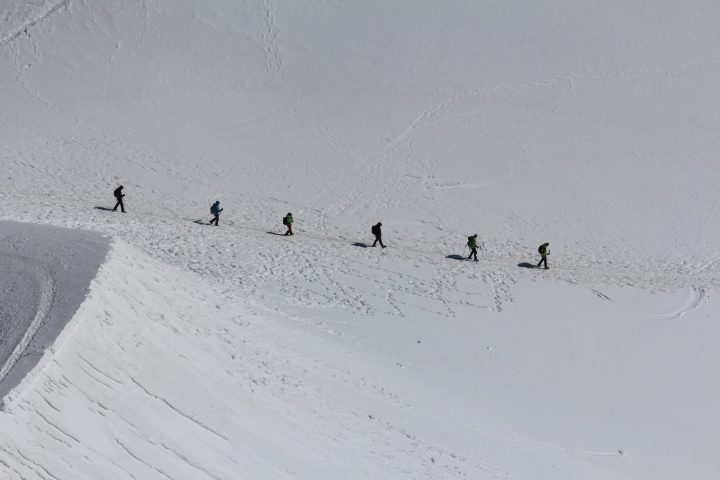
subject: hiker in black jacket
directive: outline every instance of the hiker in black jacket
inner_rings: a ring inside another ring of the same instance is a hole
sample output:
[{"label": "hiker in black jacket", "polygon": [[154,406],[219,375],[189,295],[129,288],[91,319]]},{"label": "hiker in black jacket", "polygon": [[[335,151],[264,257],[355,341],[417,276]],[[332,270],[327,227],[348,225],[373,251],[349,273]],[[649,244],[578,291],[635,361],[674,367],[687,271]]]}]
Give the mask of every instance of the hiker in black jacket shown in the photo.
[{"label": "hiker in black jacket", "polygon": [[382,234],[381,230],[382,224],[383,223],[379,222],[376,225],[372,226],[371,231],[374,236],[375,236],[375,240],[373,244],[372,243],[372,247],[375,247],[378,242],[379,242],[382,248],[386,248],[382,241]]},{"label": "hiker in black jacket", "polygon": [[122,200],[125,195],[122,193],[123,185],[121,185],[116,189],[114,190],[113,194],[117,201],[117,202],[112,211],[116,211],[118,207],[119,205],[122,213],[125,213],[124,205]]}]

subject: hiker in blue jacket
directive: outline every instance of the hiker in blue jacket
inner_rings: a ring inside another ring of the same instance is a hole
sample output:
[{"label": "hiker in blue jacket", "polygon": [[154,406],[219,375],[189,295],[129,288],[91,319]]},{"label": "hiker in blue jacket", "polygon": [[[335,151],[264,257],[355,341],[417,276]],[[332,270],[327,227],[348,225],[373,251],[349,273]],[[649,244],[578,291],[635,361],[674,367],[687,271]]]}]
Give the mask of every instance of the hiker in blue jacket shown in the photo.
[{"label": "hiker in blue jacket", "polygon": [[220,213],[224,210],[220,207],[220,202],[216,200],[212,205],[210,209],[211,214],[213,215],[213,220],[212,218],[209,225],[213,225],[218,226],[219,222],[219,217]]}]

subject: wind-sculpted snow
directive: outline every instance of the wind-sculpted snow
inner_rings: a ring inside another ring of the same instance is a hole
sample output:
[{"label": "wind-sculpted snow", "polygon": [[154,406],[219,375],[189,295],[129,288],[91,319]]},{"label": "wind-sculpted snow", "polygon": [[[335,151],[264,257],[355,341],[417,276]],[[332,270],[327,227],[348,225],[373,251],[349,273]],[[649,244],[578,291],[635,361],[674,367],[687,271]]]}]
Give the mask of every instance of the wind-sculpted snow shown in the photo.
[{"label": "wind-sculpted snow", "polygon": [[[260,301],[242,299],[233,286],[169,266],[118,242],[70,328],[72,332],[46,367],[8,401],[0,429],[11,434],[0,439],[0,472],[11,478],[41,478],[46,471],[58,478],[216,478],[221,479],[292,478],[322,479],[347,478],[507,479],[552,478],[560,471],[573,478],[621,479],[663,476],[664,469],[683,468],[701,478],[711,462],[691,465],[681,459],[694,458],[694,441],[712,443],[720,416],[717,403],[701,392],[718,387],[716,379],[704,376],[704,363],[713,358],[715,324],[706,314],[718,308],[712,299],[677,322],[657,317],[683,304],[685,291],[670,295],[650,294],[643,289],[605,286],[595,292],[570,284],[515,279],[508,285],[502,311],[496,311],[491,292],[497,281],[479,265],[456,278],[456,289],[466,300],[436,311],[443,304],[423,283],[425,263],[402,267],[386,252],[373,251],[375,277],[352,281],[354,291],[370,296],[375,291],[398,310],[377,308],[373,315],[326,305],[322,309],[287,298],[252,296]],[[386,281],[395,277],[406,284],[385,296]],[[343,276],[341,263],[333,271],[318,266],[317,276]],[[661,381],[646,372],[662,368]],[[435,295],[453,295],[440,284]],[[193,233],[196,242],[205,243],[202,232]],[[292,251],[311,253],[298,244]]]},{"label": "wind-sculpted snow", "polygon": [[0,397],[12,390],[37,363],[71,318],[84,299],[91,281],[103,260],[108,248],[108,241],[96,233],[0,221],[0,267],[3,273],[0,279]]}]

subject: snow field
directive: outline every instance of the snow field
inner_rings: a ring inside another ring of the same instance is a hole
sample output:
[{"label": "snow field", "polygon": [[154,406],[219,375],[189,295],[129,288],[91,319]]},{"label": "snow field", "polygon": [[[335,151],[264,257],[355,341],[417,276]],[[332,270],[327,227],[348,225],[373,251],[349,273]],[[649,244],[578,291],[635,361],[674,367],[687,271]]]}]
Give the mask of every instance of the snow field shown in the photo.
[{"label": "snow field", "polygon": [[[13,479],[480,479],[714,479],[720,466],[714,449],[718,420],[717,298],[720,246],[717,149],[718,7],[714,2],[485,2],[288,2],[265,0],[63,2],[10,0],[0,7],[0,83],[7,99],[0,114],[0,219],[97,231],[115,238],[113,251],[93,284],[90,296],[39,365],[8,398],[0,419],[0,475]],[[481,238],[480,263],[460,262],[468,234]],[[522,268],[537,261],[537,244],[550,241],[550,271]],[[218,197],[224,208],[219,229],[198,224]],[[375,222],[382,221],[387,250],[364,248]],[[127,214],[110,213],[112,188],[125,184]],[[296,219],[294,238],[281,238],[280,218],[290,210]]]}]

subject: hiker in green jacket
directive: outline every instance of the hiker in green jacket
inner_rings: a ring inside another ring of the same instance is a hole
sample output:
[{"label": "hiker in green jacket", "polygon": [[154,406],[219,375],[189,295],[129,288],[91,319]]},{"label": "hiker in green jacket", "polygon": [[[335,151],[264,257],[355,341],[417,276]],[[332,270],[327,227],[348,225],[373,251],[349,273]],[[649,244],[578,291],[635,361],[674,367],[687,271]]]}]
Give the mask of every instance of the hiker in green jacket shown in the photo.
[{"label": "hiker in green jacket", "polygon": [[549,254],[549,243],[545,243],[538,247],[538,252],[541,256],[541,259],[538,264],[536,268],[539,268],[541,264],[544,264],[544,269],[548,269],[547,261],[547,257]]},{"label": "hiker in green jacket", "polygon": [[477,253],[477,238],[478,236],[479,235],[475,234],[469,237],[468,236],[468,241],[467,245],[471,250],[471,252],[467,259],[469,260],[473,257],[474,257],[474,261],[478,262]]},{"label": "hiker in green jacket", "polygon": [[292,230],[292,225],[294,222],[292,215],[292,213],[287,213],[287,214],[283,219],[283,223],[286,227],[287,225],[287,230],[285,234],[285,236],[291,235],[295,235],[294,234]]}]

